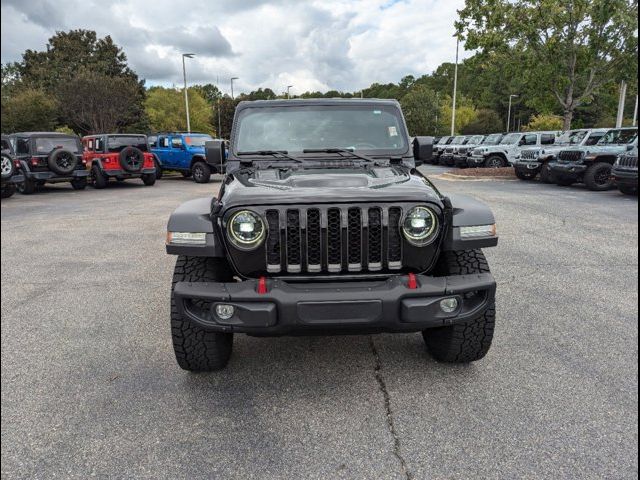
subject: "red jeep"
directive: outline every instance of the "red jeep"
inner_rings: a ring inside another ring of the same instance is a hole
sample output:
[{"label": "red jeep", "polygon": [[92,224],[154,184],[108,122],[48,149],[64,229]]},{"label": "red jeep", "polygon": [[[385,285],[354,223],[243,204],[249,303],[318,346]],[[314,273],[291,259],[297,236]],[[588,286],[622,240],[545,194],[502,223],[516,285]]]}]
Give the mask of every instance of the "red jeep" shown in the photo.
[{"label": "red jeep", "polygon": [[94,187],[99,189],[104,188],[108,185],[110,179],[114,178],[120,181],[131,178],[141,178],[145,185],[150,186],[156,182],[156,171],[153,156],[149,151],[148,143],[146,135],[130,134],[97,134],[83,137],[83,157],[90,172],[90,178]]}]

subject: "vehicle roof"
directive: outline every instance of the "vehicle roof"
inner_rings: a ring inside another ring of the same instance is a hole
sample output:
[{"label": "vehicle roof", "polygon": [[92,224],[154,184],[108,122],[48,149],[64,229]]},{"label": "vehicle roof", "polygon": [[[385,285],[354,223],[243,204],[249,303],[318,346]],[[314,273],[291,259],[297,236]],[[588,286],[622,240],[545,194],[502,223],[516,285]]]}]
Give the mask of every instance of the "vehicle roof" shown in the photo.
[{"label": "vehicle roof", "polygon": [[45,136],[49,137],[53,136],[58,137],[79,138],[77,135],[58,132],[17,132],[9,135],[10,136],[19,136],[32,137]]},{"label": "vehicle roof", "polygon": [[266,100],[242,101],[239,103],[237,109],[260,107],[281,107],[311,105],[343,105],[347,104],[360,105],[380,105],[399,106],[399,102],[394,99],[350,98],[311,98],[309,99],[288,99]]},{"label": "vehicle roof", "polygon": [[146,134],[130,133],[107,133],[103,134],[97,134],[87,135],[82,137],[83,139],[88,138],[92,138],[106,136],[141,136],[146,137]]}]

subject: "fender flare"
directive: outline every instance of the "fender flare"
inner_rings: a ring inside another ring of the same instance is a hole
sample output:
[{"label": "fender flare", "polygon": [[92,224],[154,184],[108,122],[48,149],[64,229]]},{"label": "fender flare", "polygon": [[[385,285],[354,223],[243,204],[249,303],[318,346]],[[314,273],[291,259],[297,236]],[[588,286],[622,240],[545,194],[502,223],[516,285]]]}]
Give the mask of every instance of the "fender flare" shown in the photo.
[{"label": "fender flare", "polygon": [[460,227],[491,225],[496,223],[494,215],[491,209],[484,203],[470,196],[459,194],[452,194],[448,198],[452,208],[452,223],[444,239],[442,250],[446,251],[467,250],[480,248],[493,247],[498,244],[498,236],[468,239],[461,239]]},{"label": "fender flare", "polygon": [[215,197],[205,197],[188,201],[180,205],[170,216],[167,227],[167,232],[180,232],[205,233],[205,245],[177,245],[167,244],[166,249],[168,254],[207,257],[226,257],[223,242],[217,237],[211,215],[213,206],[217,203]]}]

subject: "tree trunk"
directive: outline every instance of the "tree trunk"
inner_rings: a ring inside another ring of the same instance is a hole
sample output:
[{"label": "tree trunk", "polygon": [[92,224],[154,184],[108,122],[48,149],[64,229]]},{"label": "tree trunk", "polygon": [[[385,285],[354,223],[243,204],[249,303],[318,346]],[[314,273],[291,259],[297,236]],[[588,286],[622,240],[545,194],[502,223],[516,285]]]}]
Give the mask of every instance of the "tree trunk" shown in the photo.
[{"label": "tree trunk", "polygon": [[563,121],[563,130],[566,131],[571,129],[571,125],[574,113],[573,109],[566,109],[564,110]]}]

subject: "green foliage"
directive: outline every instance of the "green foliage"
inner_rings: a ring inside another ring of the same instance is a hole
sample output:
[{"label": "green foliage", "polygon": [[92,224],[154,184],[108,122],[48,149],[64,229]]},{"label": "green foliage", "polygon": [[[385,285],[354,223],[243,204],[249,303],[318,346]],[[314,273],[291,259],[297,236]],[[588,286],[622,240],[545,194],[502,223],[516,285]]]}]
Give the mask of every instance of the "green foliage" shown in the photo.
[{"label": "green foliage", "polygon": [[637,50],[638,46],[637,29],[638,5],[636,0],[491,0],[466,0],[464,9],[460,11],[460,19],[456,24],[459,34],[466,37],[466,48],[472,50],[479,49],[485,54],[498,54],[510,50],[516,50],[520,61],[515,64],[522,70],[521,75],[528,90],[526,104],[540,111],[545,110],[539,101],[548,102],[548,91],[553,95],[555,105],[561,109],[564,118],[563,127],[568,130],[577,107],[589,104],[605,84],[625,79],[637,78]]},{"label": "green foliage", "polygon": [[20,131],[45,131],[52,130],[56,124],[56,115],[57,103],[52,97],[41,90],[30,88],[24,88],[4,100],[2,106],[1,117],[2,131],[8,133]]},{"label": "green foliage", "polygon": [[504,124],[497,112],[489,109],[481,109],[477,111],[476,118],[461,128],[461,133],[466,135],[475,134],[489,134],[499,132],[504,130]]},{"label": "green foliage", "polygon": [[[457,99],[455,124],[454,133],[459,135],[463,129],[470,123],[475,121],[477,118],[477,111],[472,102],[467,98],[463,96],[458,96]],[[452,105],[452,98],[447,96],[444,100],[440,112],[440,117],[441,119],[438,134],[441,135],[448,135],[451,131]]]},{"label": "green foliage", "polygon": [[220,130],[217,137],[222,138],[229,139],[230,137],[235,109],[238,103],[238,100],[232,100],[229,96],[225,96],[218,101],[214,110],[214,118],[217,131],[218,119],[220,120]]},{"label": "green foliage", "polygon": [[435,135],[438,129],[437,125],[439,105],[436,93],[423,85],[418,85],[413,88],[402,98],[401,103],[410,135],[414,136],[427,135]]},{"label": "green foliage", "polygon": [[[148,90],[145,107],[149,120],[150,128],[154,131],[186,131],[186,111],[183,91],[171,88],[153,87]],[[196,88],[189,88],[188,93],[190,117],[191,130],[210,134],[214,129],[212,122],[212,107]]]},{"label": "green foliage", "polygon": [[190,88],[198,92],[211,106],[215,105],[217,100],[222,97],[222,93],[217,86],[209,83],[210,84],[199,85],[195,85]]},{"label": "green foliage", "polygon": [[559,116],[555,115],[544,114],[540,114],[532,117],[531,121],[521,130],[526,131],[544,131],[563,130],[563,118]]},{"label": "green foliage", "polygon": [[55,131],[59,133],[63,133],[71,135],[75,135],[76,133],[73,129],[68,126],[64,125],[56,127],[55,130]]}]

